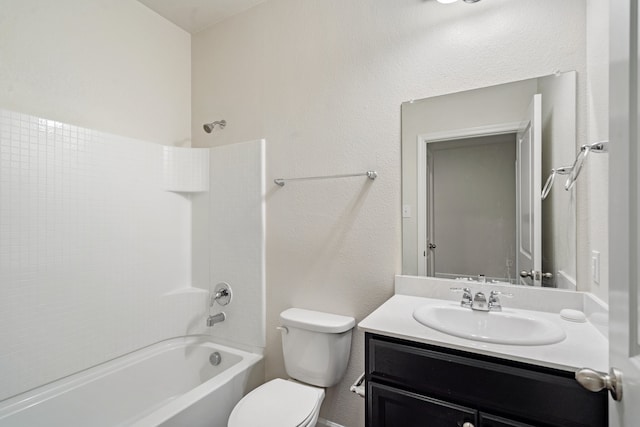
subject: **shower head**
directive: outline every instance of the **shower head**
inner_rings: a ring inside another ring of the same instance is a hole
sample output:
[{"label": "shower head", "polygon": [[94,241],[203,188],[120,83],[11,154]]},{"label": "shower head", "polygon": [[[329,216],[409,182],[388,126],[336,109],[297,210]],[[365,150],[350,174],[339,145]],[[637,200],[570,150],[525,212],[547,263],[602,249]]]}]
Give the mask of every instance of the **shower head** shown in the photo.
[{"label": "shower head", "polygon": [[226,120],[222,120],[218,121],[215,121],[211,123],[207,123],[203,125],[203,130],[204,128],[205,132],[210,133],[212,132],[216,125],[218,125],[220,129],[224,129],[226,125]]}]

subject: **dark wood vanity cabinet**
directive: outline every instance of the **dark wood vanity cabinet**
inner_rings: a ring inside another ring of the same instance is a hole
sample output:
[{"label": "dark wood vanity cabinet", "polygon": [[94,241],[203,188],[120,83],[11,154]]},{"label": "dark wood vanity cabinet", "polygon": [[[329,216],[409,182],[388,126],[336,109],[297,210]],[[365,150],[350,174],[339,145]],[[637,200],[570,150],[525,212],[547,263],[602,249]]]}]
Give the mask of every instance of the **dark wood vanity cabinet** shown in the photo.
[{"label": "dark wood vanity cabinet", "polygon": [[607,392],[591,393],[582,388],[573,377],[573,373],[476,354],[366,333],[366,427],[553,427],[607,427]]}]

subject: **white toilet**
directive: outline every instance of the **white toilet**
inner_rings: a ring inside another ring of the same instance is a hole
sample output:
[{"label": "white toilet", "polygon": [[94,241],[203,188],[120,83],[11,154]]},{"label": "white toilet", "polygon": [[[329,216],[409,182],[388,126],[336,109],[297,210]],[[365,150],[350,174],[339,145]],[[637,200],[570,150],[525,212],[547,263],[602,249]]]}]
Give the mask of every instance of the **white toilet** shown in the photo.
[{"label": "white toilet", "polygon": [[244,397],[233,409],[228,422],[228,427],[312,427],[316,425],[321,404],[325,396],[324,387],[330,387],[338,383],[345,373],[349,357],[352,331],[355,324],[355,318],[302,309],[292,308],[280,313],[283,351],[286,371],[291,380],[274,379],[255,389]]}]

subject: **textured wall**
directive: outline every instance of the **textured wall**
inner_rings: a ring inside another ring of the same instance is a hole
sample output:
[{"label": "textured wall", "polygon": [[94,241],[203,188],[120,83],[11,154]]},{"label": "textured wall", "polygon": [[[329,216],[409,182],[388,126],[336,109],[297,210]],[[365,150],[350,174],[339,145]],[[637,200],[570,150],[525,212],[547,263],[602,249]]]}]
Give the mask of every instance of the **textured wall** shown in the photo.
[{"label": "textured wall", "polygon": [[190,35],[136,1],[86,0],[58,0],[54,2],[43,0],[0,0],[0,108],[23,112],[50,119],[169,145],[190,139]]},{"label": "textured wall", "polygon": [[[271,0],[192,37],[192,83],[193,137],[195,145],[208,146],[262,138],[267,138],[267,378],[284,374],[280,340],[275,330],[279,312],[290,306],[321,310],[363,318],[393,293],[393,275],[401,271],[400,164],[400,104],[404,101],[549,74],[558,69],[585,71],[585,0],[491,0],[471,5],[461,2],[446,6],[433,1],[412,0],[382,1],[360,0]],[[364,401],[348,391],[348,385],[364,370],[363,336],[356,331],[350,365],[343,383],[329,391],[320,416],[350,427],[363,425]],[[286,184],[283,189],[271,184],[273,178],[357,172],[375,168],[381,176],[372,183],[363,178]],[[202,122],[225,118],[229,123],[226,130],[209,135],[201,131]],[[584,127],[584,79],[579,79],[579,100]]]}]

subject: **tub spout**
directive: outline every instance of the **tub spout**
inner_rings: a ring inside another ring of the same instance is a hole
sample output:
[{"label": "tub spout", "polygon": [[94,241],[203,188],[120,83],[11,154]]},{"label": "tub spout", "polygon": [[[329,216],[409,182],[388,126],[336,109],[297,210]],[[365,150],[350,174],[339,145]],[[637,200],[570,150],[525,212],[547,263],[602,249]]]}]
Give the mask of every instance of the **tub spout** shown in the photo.
[{"label": "tub spout", "polygon": [[210,315],[207,319],[207,326],[209,327],[213,327],[216,323],[220,323],[224,321],[226,318],[225,312],[221,312],[214,315]]}]

